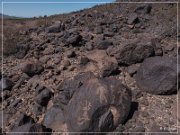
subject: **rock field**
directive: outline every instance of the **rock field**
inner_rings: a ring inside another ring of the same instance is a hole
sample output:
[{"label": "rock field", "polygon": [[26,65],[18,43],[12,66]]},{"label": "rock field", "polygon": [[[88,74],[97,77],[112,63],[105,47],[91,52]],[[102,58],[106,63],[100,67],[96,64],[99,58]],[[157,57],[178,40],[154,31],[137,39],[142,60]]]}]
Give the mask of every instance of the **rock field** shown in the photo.
[{"label": "rock field", "polygon": [[[80,11],[66,14],[62,19],[57,17],[52,20],[50,24],[31,28],[21,31],[21,35],[25,38],[16,44],[16,53],[4,57],[0,83],[2,85],[1,89],[0,104],[2,105],[0,118],[2,122],[0,126],[3,131],[3,135],[12,135],[16,132],[21,135],[26,135],[26,132],[37,135],[44,134],[42,135],[69,134],[71,133],[84,135],[89,133],[95,135],[99,133],[109,135],[115,133],[119,135],[145,135],[149,132],[166,132],[165,135],[175,135],[178,130],[177,123],[180,119],[177,114],[180,110],[177,105],[179,92],[177,88],[179,82],[177,78],[180,74],[179,64],[177,61],[178,52],[177,39],[177,3],[165,3],[157,4],[147,3],[135,4],[115,3],[111,4],[101,5]],[[158,135],[161,133],[150,133],[150,135]]]}]

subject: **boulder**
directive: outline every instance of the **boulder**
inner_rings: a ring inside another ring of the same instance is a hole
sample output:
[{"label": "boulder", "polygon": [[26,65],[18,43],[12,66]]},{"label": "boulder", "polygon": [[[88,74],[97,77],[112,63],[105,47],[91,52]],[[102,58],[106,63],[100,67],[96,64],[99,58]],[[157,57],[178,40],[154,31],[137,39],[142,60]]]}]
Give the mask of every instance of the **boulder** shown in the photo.
[{"label": "boulder", "polygon": [[56,33],[61,31],[65,29],[65,26],[64,25],[60,23],[57,23],[53,25],[46,28],[45,31],[48,33]]},{"label": "boulder", "polygon": [[154,94],[171,94],[175,92],[177,92],[177,62],[175,58],[164,57],[156,56],[157,57],[148,58],[143,62],[137,72],[136,79],[137,84],[140,88],[143,91]]},{"label": "boulder", "polygon": [[[35,131],[36,133],[36,135],[39,135],[43,133],[43,134],[43,135],[47,135],[51,133],[52,131],[52,130],[45,127],[43,125],[37,124],[33,121],[35,120],[29,116],[28,116],[25,114],[20,114],[15,123],[14,124],[13,128],[12,129],[8,134],[8,135],[12,135],[15,134],[10,132],[18,132],[18,133],[23,135],[34,134]],[[44,133],[42,132],[46,132]]]},{"label": "boulder", "polygon": [[66,53],[67,57],[70,58],[77,56],[76,55],[75,51],[71,50],[68,50]]},{"label": "boulder", "polygon": [[28,123],[34,123],[34,119],[31,117],[23,113],[21,113],[18,118],[17,117],[15,124],[14,122],[14,126],[19,127],[17,126],[21,126]]},{"label": "boulder", "polygon": [[11,90],[12,86],[13,88],[14,83],[12,81],[5,77],[3,77],[2,79],[1,77],[0,83],[0,87],[1,85],[0,90]]},{"label": "boulder", "polygon": [[82,86],[84,82],[85,82],[89,79],[95,76],[94,75],[94,74],[90,72],[85,72],[87,73],[83,73],[79,74],[71,79],[67,80],[65,80],[57,87],[57,91],[58,90],[60,91],[59,95],[55,98],[54,99],[54,104],[57,106],[67,105],[69,101],[72,97],[75,91]]},{"label": "boulder", "polygon": [[[55,131],[59,131],[60,132],[64,131],[69,132],[105,132],[112,131],[120,124],[125,122],[129,113],[131,104],[131,91],[118,80],[114,78],[109,78],[99,79],[90,73],[88,74],[82,74],[81,77],[76,76],[73,81],[64,84],[64,92],[66,91],[66,95],[70,89],[69,96],[66,103],[62,107],[62,98],[58,98],[60,99],[55,101],[54,106],[47,111],[44,118],[44,125],[49,128],[51,128]],[[81,78],[81,83],[76,79]],[[62,93],[59,93],[59,97]]]},{"label": "boulder", "polygon": [[117,74],[119,73],[118,66],[118,64],[116,58],[108,56],[105,50],[92,50],[94,51],[89,51],[86,55],[88,59],[92,61],[93,63],[97,68],[97,70],[99,74],[99,76],[104,77],[106,77]]},{"label": "boulder", "polygon": [[12,131],[8,133],[7,135],[14,135],[14,133],[10,133],[13,132],[17,132],[22,135],[27,135],[34,134],[35,131],[36,135],[47,135],[51,134],[52,130],[47,128],[42,125],[33,123],[28,123],[26,124],[25,124],[21,126],[15,127]]},{"label": "boulder", "polygon": [[42,106],[46,106],[48,103],[52,95],[52,92],[48,89],[46,88],[42,90],[35,98],[35,102]]},{"label": "boulder", "polygon": [[16,47],[17,52],[15,56],[19,59],[25,58],[24,57],[27,53],[29,50],[29,46],[26,44],[17,44]]},{"label": "boulder", "polygon": [[137,44],[133,43],[135,44],[130,44],[124,45],[118,49],[120,50],[118,52],[117,50],[115,56],[117,60],[120,65],[128,65],[135,64],[139,62],[142,62],[144,59],[154,55],[154,49],[152,45],[146,44]]},{"label": "boulder", "polygon": [[23,72],[30,76],[37,75],[35,74],[40,74],[43,70],[44,69],[41,63],[37,61],[38,62],[32,62],[28,61],[30,62],[25,62],[22,66],[21,68],[22,72]]},{"label": "boulder", "polygon": [[128,20],[127,23],[131,25],[131,24],[135,23],[134,24],[139,22],[138,15],[136,13],[132,13],[128,16]]},{"label": "boulder", "polygon": [[129,74],[131,77],[135,74],[136,74],[138,69],[140,65],[138,64],[135,64],[128,66],[127,70]]},{"label": "boulder", "polygon": [[80,56],[80,65],[85,65],[90,61],[86,56],[82,56],[81,58]]},{"label": "boulder", "polygon": [[73,46],[79,46],[79,42],[82,40],[82,36],[78,33],[74,33],[76,34],[71,34],[66,40],[67,43],[72,45]]},{"label": "boulder", "polygon": [[129,112],[131,101],[130,91],[117,80],[115,79],[106,79],[100,80],[96,78],[92,78],[87,81],[74,95],[70,101],[66,109],[67,120],[67,126],[70,131],[96,131],[96,132],[111,131],[120,123],[124,123],[126,119]]},{"label": "boulder", "polygon": [[103,51],[103,49],[107,49],[108,47],[113,45],[114,44],[110,41],[106,40],[103,40],[99,42],[97,46],[98,49],[102,49]]},{"label": "boulder", "polygon": [[43,124],[44,125],[47,127],[52,129],[56,131],[57,132],[59,131],[60,132],[68,130],[66,128],[66,126],[64,114],[61,108],[55,107],[50,107],[52,108],[48,109],[44,117]]},{"label": "boulder", "polygon": [[116,63],[111,62],[107,62],[107,64],[106,62],[100,72],[100,76],[103,77],[107,77],[113,75],[115,75],[121,72],[119,71],[118,67],[118,64]]}]

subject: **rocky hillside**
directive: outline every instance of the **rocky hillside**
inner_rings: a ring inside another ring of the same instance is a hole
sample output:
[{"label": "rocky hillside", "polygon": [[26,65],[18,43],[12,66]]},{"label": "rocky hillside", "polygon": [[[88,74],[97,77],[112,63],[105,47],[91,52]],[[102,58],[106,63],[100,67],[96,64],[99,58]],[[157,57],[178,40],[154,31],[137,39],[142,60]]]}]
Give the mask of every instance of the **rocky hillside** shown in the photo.
[{"label": "rocky hillside", "polygon": [[[5,35],[4,48],[13,49],[7,44],[13,43],[14,47],[11,55],[5,55],[3,62],[3,70],[0,83],[2,85],[1,92],[1,102],[2,106],[1,111],[1,130],[6,134],[10,135],[16,132],[23,134],[36,132],[36,135],[45,134],[70,134],[69,131],[78,134],[85,134],[89,133],[94,134],[101,133],[109,135],[113,132],[124,135],[128,135],[132,132],[136,132],[140,135],[145,135],[146,132],[166,132],[167,135],[177,134],[178,128],[177,121],[180,120],[177,116],[178,111],[177,102],[177,98],[178,94],[177,90],[179,70],[177,60],[177,4],[174,3],[148,4],[149,3],[135,4],[116,3],[112,4],[100,5],[89,9],[62,15],[58,15],[42,19],[40,24],[40,19],[28,20],[17,24],[18,29],[13,25],[16,32],[11,39],[19,38],[15,42],[11,42],[9,35],[13,33],[7,30],[13,27],[6,24],[4,31],[10,33]],[[157,135],[160,133],[151,133],[151,135]],[[37,21],[40,25],[35,25]]]}]

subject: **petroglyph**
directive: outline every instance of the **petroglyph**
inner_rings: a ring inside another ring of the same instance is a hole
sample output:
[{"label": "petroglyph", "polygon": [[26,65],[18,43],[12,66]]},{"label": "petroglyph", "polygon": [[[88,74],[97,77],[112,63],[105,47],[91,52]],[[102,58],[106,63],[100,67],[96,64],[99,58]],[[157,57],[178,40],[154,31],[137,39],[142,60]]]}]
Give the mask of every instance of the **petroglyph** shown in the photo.
[{"label": "petroglyph", "polygon": [[85,122],[90,120],[89,115],[88,117],[88,113],[91,108],[91,103],[86,100],[83,104],[83,102],[81,102],[82,110],[83,111],[82,116],[79,116],[78,119],[78,125],[81,125]]}]

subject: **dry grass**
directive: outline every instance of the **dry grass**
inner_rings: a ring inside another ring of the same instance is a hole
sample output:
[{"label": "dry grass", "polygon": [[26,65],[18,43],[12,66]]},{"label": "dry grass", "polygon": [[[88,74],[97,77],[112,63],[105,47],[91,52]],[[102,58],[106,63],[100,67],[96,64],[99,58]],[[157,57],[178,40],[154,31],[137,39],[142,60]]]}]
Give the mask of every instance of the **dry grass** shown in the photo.
[{"label": "dry grass", "polygon": [[[26,20],[4,20],[3,29],[3,55],[6,56],[12,54],[16,52],[16,45],[21,41],[22,37],[20,34],[20,31],[24,30],[28,27],[24,24],[26,24]],[[1,33],[1,43],[2,41],[2,28],[0,29]],[[2,54],[1,50],[0,53]]]}]

